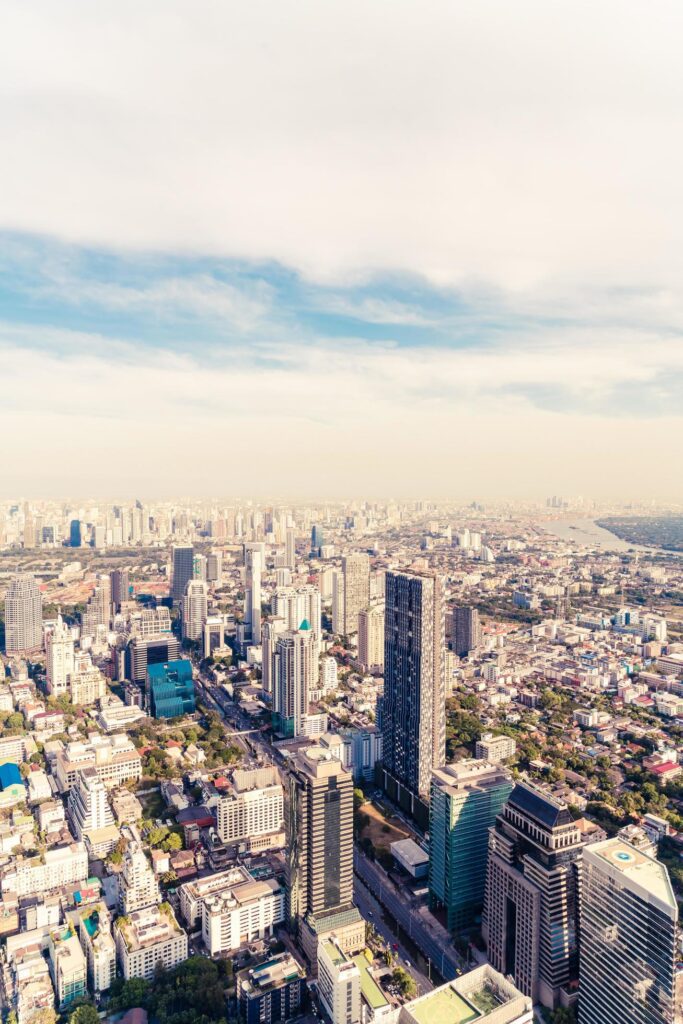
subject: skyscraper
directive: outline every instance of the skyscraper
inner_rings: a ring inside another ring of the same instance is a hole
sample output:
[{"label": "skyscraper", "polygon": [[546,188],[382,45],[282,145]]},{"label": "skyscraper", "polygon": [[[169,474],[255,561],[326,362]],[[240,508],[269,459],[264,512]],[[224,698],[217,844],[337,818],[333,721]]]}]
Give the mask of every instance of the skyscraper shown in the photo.
[{"label": "skyscraper", "polygon": [[298,630],[288,630],[279,635],[276,640],[273,667],[273,726],[276,732],[285,736],[298,736],[303,734],[303,720],[308,711],[310,689],[318,682],[318,663],[316,654],[317,640],[306,619]]},{"label": "skyscraper", "polygon": [[319,555],[324,542],[324,535],[322,526],[313,524],[311,534],[311,553],[315,555]]},{"label": "skyscraper", "polygon": [[342,943],[346,943],[345,930],[359,931],[357,942],[364,943],[364,922],[353,905],[353,777],[324,745],[315,745],[295,753],[286,783],[285,814],[288,840],[286,874],[290,926],[297,931],[309,961],[315,961],[319,936],[334,930]]},{"label": "skyscraper", "polygon": [[113,606],[115,612],[119,612],[123,603],[129,600],[129,575],[127,570],[121,569],[115,569],[110,573],[111,587],[111,598]]},{"label": "skyscraper", "polygon": [[70,547],[80,547],[82,543],[82,529],[80,520],[75,519],[70,522]]},{"label": "skyscraper", "polygon": [[97,576],[97,580],[92,594],[88,600],[86,607],[81,616],[82,635],[94,636],[99,626],[108,629],[111,621],[111,578],[107,575]]},{"label": "skyscraper", "polygon": [[452,630],[453,640],[453,650],[460,657],[465,657],[481,643],[481,629],[478,609],[471,607],[461,606],[453,609],[453,626]]},{"label": "skyscraper", "polygon": [[390,795],[412,813],[416,811],[412,800],[417,796],[425,803],[429,798],[432,770],[445,764],[444,624],[441,582],[437,576],[407,572],[386,572],[384,679],[384,695],[382,703],[382,721],[384,782]]},{"label": "skyscraper", "polygon": [[12,578],[5,596],[5,647],[7,655],[21,655],[36,652],[42,648],[42,598],[38,584],[33,575],[28,573],[20,573]]},{"label": "skyscraper", "polygon": [[355,635],[358,630],[358,614],[369,605],[370,595],[370,567],[369,556],[364,553],[355,553],[342,558],[343,596],[343,618],[341,632],[346,636]]},{"label": "skyscraper", "polygon": [[359,614],[358,639],[358,658],[365,671],[382,671],[384,666],[384,622],[385,618],[384,605],[380,604],[362,610]]},{"label": "skyscraper", "polygon": [[291,528],[287,528],[285,536],[285,565],[293,570],[296,565],[296,537],[295,530]]},{"label": "skyscraper", "polygon": [[479,760],[469,759],[437,769],[433,772],[430,805],[430,850],[429,873],[430,901],[433,907],[440,906],[446,908],[448,929],[453,930],[472,925],[483,906],[485,888],[489,830],[494,824],[512,790],[510,775],[504,768]]},{"label": "skyscraper", "polygon": [[578,926],[581,858],[584,846],[581,833],[567,806],[527,783],[518,783],[489,834],[489,847],[482,931],[492,966],[505,975],[511,975],[522,992],[549,1007],[557,1007],[563,990],[568,994],[578,979]]},{"label": "skyscraper", "polygon": [[275,618],[280,618],[284,620],[286,629],[298,629],[305,618],[314,635],[315,647],[315,658],[317,662],[320,652],[321,628],[321,597],[320,592],[316,586],[309,584],[298,586],[278,587],[273,600],[273,613]]},{"label": "skyscraper", "polygon": [[201,579],[192,579],[188,582],[182,604],[182,630],[183,638],[192,641],[197,641],[201,639],[208,612],[208,591],[206,582]]},{"label": "skyscraper", "polygon": [[171,594],[174,604],[180,604],[185,593],[189,580],[193,578],[194,560],[194,548],[191,546],[173,546],[173,576],[172,581]]},{"label": "skyscraper", "polygon": [[665,865],[619,839],[614,838],[586,847],[583,857],[580,962],[579,1024],[673,1024],[675,1017],[678,906]]},{"label": "skyscraper", "polygon": [[274,679],[274,662],[277,638],[288,629],[285,620],[280,618],[274,618],[262,624],[262,678],[261,682],[264,692],[272,695]]},{"label": "skyscraper", "polygon": [[245,571],[245,589],[244,622],[249,632],[249,637],[254,644],[260,644],[261,640],[261,578],[264,565],[264,542],[249,542],[244,545]]}]

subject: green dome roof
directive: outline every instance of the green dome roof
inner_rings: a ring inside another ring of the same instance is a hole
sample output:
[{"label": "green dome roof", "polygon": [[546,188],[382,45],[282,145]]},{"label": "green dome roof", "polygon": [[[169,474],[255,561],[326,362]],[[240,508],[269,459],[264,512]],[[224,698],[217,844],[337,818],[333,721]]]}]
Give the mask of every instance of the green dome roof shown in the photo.
[{"label": "green dome roof", "polygon": [[301,623],[300,628],[299,626],[300,631],[309,630],[311,628],[307,618],[305,618]]}]

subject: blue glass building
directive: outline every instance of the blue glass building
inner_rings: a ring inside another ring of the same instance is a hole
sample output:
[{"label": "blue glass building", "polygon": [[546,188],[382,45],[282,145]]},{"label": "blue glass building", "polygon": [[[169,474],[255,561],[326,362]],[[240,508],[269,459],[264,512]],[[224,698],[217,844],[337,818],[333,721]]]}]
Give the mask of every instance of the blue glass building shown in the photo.
[{"label": "blue glass building", "polygon": [[146,695],[147,709],[153,718],[171,718],[193,713],[195,709],[195,692],[192,671],[192,663],[188,660],[183,659],[164,663],[148,665],[146,677]]}]

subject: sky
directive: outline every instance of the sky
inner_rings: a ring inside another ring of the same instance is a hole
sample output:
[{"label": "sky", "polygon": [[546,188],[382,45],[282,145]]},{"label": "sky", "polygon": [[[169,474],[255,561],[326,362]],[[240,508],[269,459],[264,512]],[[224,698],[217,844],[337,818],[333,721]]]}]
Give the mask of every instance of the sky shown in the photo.
[{"label": "sky", "polygon": [[683,76],[680,71],[683,6],[676,2],[520,0],[239,0],[83,0],[3,0],[0,45],[0,498],[127,495],[283,494],[298,497],[540,498],[557,493],[606,499],[683,501],[680,461],[683,432]]}]

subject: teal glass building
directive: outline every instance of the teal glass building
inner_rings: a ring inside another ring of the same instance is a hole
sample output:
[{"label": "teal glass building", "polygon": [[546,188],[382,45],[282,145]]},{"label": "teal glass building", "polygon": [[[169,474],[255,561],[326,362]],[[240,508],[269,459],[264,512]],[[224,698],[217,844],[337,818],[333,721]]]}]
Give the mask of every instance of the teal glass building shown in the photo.
[{"label": "teal glass building", "polygon": [[195,709],[195,693],[191,661],[182,659],[170,662],[148,665],[146,677],[146,698],[148,713],[155,718],[173,718],[193,713]]}]

